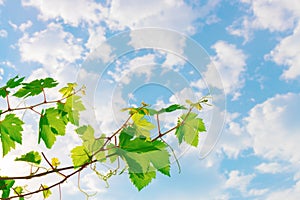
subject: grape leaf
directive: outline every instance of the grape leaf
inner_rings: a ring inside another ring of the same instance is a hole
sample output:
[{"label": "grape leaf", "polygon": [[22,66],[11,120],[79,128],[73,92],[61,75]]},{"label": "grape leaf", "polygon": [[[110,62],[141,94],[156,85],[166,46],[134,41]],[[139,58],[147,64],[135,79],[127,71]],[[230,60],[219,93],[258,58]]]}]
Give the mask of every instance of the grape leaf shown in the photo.
[{"label": "grape leaf", "polygon": [[71,151],[71,156],[74,167],[75,168],[77,168],[90,161],[91,160],[90,156],[88,152],[84,146],[78,146],[74,148]]},{"label": "grape leaf", "polygon": [[[13,188],[15,194],[20,195],[23,193],[23,187],[19,186]],[[24,197],[19,197],[19,200],[24,200]]]},{"label": "grape leaf", "polygon": [[0,97],[1,95],[4,99],[10,92],[6,89],[9,88],[14,88],[20,85],[21,85],[21,84],[25,77],[18,78],[20,77],[16,76],[15,77],[8,80],[6,84],[6,86],[0,88]]},{"label": "grape leaf", "polygon": [[171,105],[169,107],[165,108],[164,108],[158,111],[158,115],[159,114],[166,112],[173,112],[173,111],[181,109],[182,111],[182,109],[186,110],[186,108],[184,106],[176,104]]},{"label": "grape leaf", "polygon": [[51,165],[55,168],[56,168],[61,164],[58,158],[55,157],[51,159]]},{"label": "grape leaf", "polygon": [[70,122],[74,125],[79,125],[79,112],[85,110],[85,108],[83,104],[82,105],[81,97],[76,95],[75,95],[68,97],[65,103],[59,102],[57,105],[58,108],[62,114],[63,117],[64,115],[65,122]]},{"label": "grape leaf", "polygon": [[156,178],[156,172],[154,171],[149,171],[145,173],[129,173],[129,177],[132,182],[134,185],[135,186],[136,186],[139,191],[141,190],[149,184],[152,180],[152,179]]},{"label": "grape leaf", "polygon": [[21,77],[20,79],[18,75],[13,78],[7,81],[6,86],[8,88],[14,88],[20,85],[21,85],[21,84],[25,78],[26,77]]},{"label": "grape leaf", "polygon": [[23,97],[34,96],[39,94],[42,93],[43,89],[46,88],[52,88],[58,85],[58,82],[51,78],[46,78],[44,79],[38,79],[33,81],[29,83],[23,83],[23,85],[13,96],[19,97],[19,98]]},{"label": "grape leaf", "polygon": [[97,154],[95,156],[96,159],[100,161],[105,161],[105,153],[104,151],[100,151],[98,152],[99,149],[103,147],[104,143],[105,134],[102,134],[99,139],[98,137],[97,140],[94,135],[94,129],[89,125],[87,126],[83,126],[76,129],[76,131],[80,136],[83,141],[83,145],[87,151],[89,155],[90,156],[94,155],[95,152],[97,152]]},{"label": "grape leaf", "polygon": [[8,95],[8,91],[7,91],[6,87],[2,87],[1,89],[0,87],[0,96],[4,98]]},{"label": "grape leaf", "polygon": [[122,157],[127,164],[129,173],[129,177],[133,184],[140,190],[149,184],[156,175],[156,170],[170,177],[170,167],[169,154],[167,150],[166,151],[167,145],[160,141],[150,141],[144,138],[138,137],[134,137],[136,129],[132,127],[127,127],[122,130],[119,136],[119,143],[120,147],[117,151],[118,155]]},{"label": "grape leaf", "polygon": [[43,140],[47,148],[51,148],[56,140],[56,136],[59,135],[65,135],[65,131],[66,125],[58,109],[53,108],[49,108],[44,111],[43,109],[42,116],[40,117],[39,128],[39,135],[38,142],[39,144],[41,139]]},{"label": "grape leaf", "polygon": [[136,136],[144,136],[148,138],[150,138],[150,130],[154,129],[156,127],[152,123],[145,119],[143,114],[135,113],[132,117],[132,119],[134,123],[134,127],[136,130]]},{"label": "grape leaf", "polygon": [[206,131],[205,126],[202,119],[198,118],[196,113],[190,112],[192,113],[182,115],[180,118],[181,124],[176,130],[175,134],[177,137],[180,144],[184,141],[189,144],[193,146],[197,147],[199,142],[199,132],[201,132]]},{"label": "grape leaf", "polygon": [[107,145],[107,150],[108,148],[107,155],[108,157],[109,155],[110,162],[113,163],[117,160],[118,157],[117,152],[117,147],[113,144],[111,143]]},{"label": "grape leaf", "polygon": [[74,90],[77,85],[76,83],[68,83],[67,86],[60,89],[59,92],[63,94],[63,97],[67,97],[71,95],[74,91]]},{"label": "grape leaf", "polygon": [[22,144],[22,136],[21,132],[23,131],[22,125],[25,123],[17,117],[16,116],[15,114],[10,114],[6,115],[4,120],[2,121],[0,121],[0,130],[3,153],[3,157],[4,156],[9,152],[11,148],[15,148],[15,142]]},{"label": "grape leaf", "polygon": [[44,199],[48,198],[48,196],[49,198],[52,193],[50,190],[50,188],[49,190],[47,185],[42,185],[42,187],[44,190],[43,191],[43,195]]},{"label": "grape leaf", "polygon": [[8,198],[10,194],[10,190],[14,184],[15,182],[15,180],[0,180],[0,190],[2,190],[2,199],[4,199]]},{"label": "grape leaf", "polygon": [[15,161],[23,161],[36,164],[38,165],[40,164],[42,159],[39,153],[39,152],[32,151],[30,152],[29,152],[21,156],[20,158],[16,158]]}]

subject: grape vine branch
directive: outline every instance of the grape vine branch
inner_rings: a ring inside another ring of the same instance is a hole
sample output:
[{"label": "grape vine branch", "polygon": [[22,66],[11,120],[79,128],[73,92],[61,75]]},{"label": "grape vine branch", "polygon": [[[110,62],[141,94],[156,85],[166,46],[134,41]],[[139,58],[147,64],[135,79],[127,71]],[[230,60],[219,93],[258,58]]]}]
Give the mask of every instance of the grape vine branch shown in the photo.
[{"label": "grape vine branch", "polygon": [[[59,167],[62,162],[56,158],[49,159],[44,152],[33,150],[19,157],[15,158],[15,162],[26,162],[30,167],[30,172],[22,176],[12,176],[0,175],[0,190],[2,194],[0,199],[5,200],[18,198],[21,200],[41,192],[44,198],[48,198],[52,193],[53,188],[58,187],[60,199],[62,196],[61,185],[73,176],[78,175],[78,188],[87,198],[91,196],[80,187],[80,175],[82,171],[89,168],[95,175],[108,184],[108,179],[113,176],[128,171],[129,178],[135,187],[140,190],[147,186],[156,176],[158,172],[170,177],[170,157],[173,155],[180,169],[179,163],[173,149],[164,138],[167,134],[174,133],[180,145],[183,142],[191,146],[197,147],[199,143],[199,133],[206,131],[202,118],[198,116],[203,104],[209,104],[206,96],[196,102],[186,101],[187,105],[173,104],[167,107],[157,110],[142,102],[140,107],[130,107],[120,110],[128,113],[128,117],[118,130],[112,133],[98,135],[90,124],[80,125],[80,113],[86,109],[81,99],[87,89],[83,86],[78,89],[77,83],[69,83],[58,91],[62,97],[56,100],[48,100],[47,92],[59,84],[54,78],[37,79],[27,83],[24,77],[15,76],[0,88],[0,96],[6,104],[7,108],[0,108],[0,147],[2,147],[2,157],[7,156],[12,149],[22,148],[22,135],[25,130],[23,125],[26,123],[20,113],[24,113],[28,110],[39,116],[38,129],[38,145],[43,142],[48,149],[52,148],[56,140],[66,135],[66,125],[71,124],[75,127],[73,132],[81,139],[82,144],[73,148],[69,154],[72,161],[72,166]],[[28,188],[23,185],[17,185],[18,180],[33,180],[41,177],[44,177],[55,174],[61,179],[49,186],[42,182],[37,188]],[[162,122],[158,116],[179,110],[183,113],[177,117],[177,123],[172,127],[166,130],[162,130]],[[114,165],[115,169],[109,169],[105,174],[97,169],[98,164],[108,164]],[[26,105],[34,96],[40,97],[41,102]],[[13,107],[11,101],[12,96],[20,101],[18,106]],[[148,119],[153,118],[155,125]]]}]

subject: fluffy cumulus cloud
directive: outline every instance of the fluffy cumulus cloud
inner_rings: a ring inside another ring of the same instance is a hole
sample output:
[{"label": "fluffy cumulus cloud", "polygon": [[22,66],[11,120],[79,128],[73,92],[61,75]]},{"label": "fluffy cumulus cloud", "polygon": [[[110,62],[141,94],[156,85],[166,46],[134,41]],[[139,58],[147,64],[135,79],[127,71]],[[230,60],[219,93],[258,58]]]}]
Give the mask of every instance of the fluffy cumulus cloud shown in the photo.
[{"label": "fluffy cumulus cloud", "polygon": [[255,176],[254,174],[245,175],[239,171],[238,170],[234,170],[229,172],[227,181],[225,183],[225,187],[229,189],[234,189],[238,190],[243,193],[245,193],[247,190],[247,188],[252,180]]},{"label": "fluffy cumulus cloud", "polygon": [[247,40],[251,37],[253,30],[258,29],[266,29],[272,32],[275,31],[285,31],[293,28],[295,24],[300,18],[300,4],[296,1],[287,1],[275,0],[271,1],[267,0],[242,0],[242,2],[246,4],[249,8],[247,12],[247,15],[241,18],[236,21],[227,29],[231,34],[243,37]]},{"label": "fluffy cumulus cloud", "polygon": [[273,60],[276,64],[288,66],[288,69],[285,70],[282,75],[282,78],[287,79],[292,79],[299,78],[300,74],[300,67],[299,69],[300,61],[300,48],[299,50],[300,42],[300,22],[297,27],[294,31],[293,34],[282,39],[276,47],[271,51],[269,55],[266,56],[267,59],[269,59]]},{"label": "fluffy cumulus cloud", "polygon": [[230,158],[237,158],[243,150],[245,150],[252,147],[252,141],[250,136],[245,129],[240,123],[236,122],[236,120],[239,116],[239,114],[237,113],[226,113],[226,124],[217,147],[217,153],[222,152],[227,156]]},{"label": "fluffy cumulus cloud", "polygon": [[158,0],[150,1],[145,0],[137,2],[133,0],[122,1],[120,0],[113,0],[110,4],[108,11],[108,17],[106,21],[108,25],[111,29],[116,29],[121,30],[127,27],[131,28],[150,27],[160,27],[173,29],[181,31],[194,32],[193,22],[199,17],[200,13],[195,10],[188,4],[181,0],[177,1],[171,0],[166,0],[162,1]]},{"label": "fluffy cumulus cloud", "polygon": [[[223,85],[216,84],[214,85],[214,82],[211,82],[212,86],[216,87],[221,89],[224,88],[226,94],[234,95],[233,96],[234,99],[238,98],[239,94],[239,89],[243,87],[244,80],[242,75],[246,68],[246,59],[247,57],[242,50],[239,49],[234,45],[224,41],[219,41],[211,47],[216,51],[216,55],[211,58],[213,62],[209,65],[207,70],[204,74],[205,79],[209,80],[213,80],[216,78],[213,70],[214,66],[215,66],[221,77]],[[218,83],[217,80],[215,83]]]},{"label": "fluffy cumulus cloud", "polygon": [[279,200],[283,199],[296,200],[300,199],[300,181],[299,181],[292,187],[288,189],[281,190],[270,193],[271,194],[267,196],[266,200]]},{"label": "fluffy cumulus cloud", "polygon": [[49,1],[45,0],[39,1],[41,0],[22,0],[23,6],[30,6],[34,7],[38,9],[40,13],[39,18],[43,20],[58,19],[62,19],[66,23],[70,24],[74,26],[78,26],[81,22],[94,23],[98,23],[101,18],[100,13],[101,8],[102,10],[101,4],[97,4],[97,3],[91,0],[77,0],[69,1],[71,0],[65,1],[55,0]]},{"label": "fluffy cumulus cloud", "polygon": [[262,103],[257,105],[250,111],[249,116],[245,120],[247,124],[246,126],[247,130],[253,139],[253,148],[256,155],[269,159],[280,159],[295,164],[299,163],[300,159],[300,154],[297,153],[300,149],[298,142],[300,139],[299,131],[300,127],[299,120],[300,122],[300,116],[297,114],[300,110],[299,102],[300,94],[289,93],[282,95],[277,95],[274,97],[269,99]]},{"label": "fluffy cumulus cloud", "polygon": [[61,25],[50,23],[44,31],[37,32],[32,35],[24,34],[23,38],[20,38],[18,43],[22,61],[37,62],[42,64],[49,69],[57,69],[58,65],[63,65],[67,63],[72,63],[81,58],[81,56],[83,49],[81,45],[79,40],[75,38],[72,34],[64,31]]}]

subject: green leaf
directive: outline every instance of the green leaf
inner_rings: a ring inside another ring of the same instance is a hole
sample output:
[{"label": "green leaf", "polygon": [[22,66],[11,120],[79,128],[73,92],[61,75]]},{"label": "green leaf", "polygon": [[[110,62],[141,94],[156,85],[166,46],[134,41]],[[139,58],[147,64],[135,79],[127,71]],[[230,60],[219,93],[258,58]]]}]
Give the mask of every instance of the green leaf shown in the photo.
[{"label": "green leaf", "polygon": [[74,91],[77,86],[77,84],[75,83],[68,83],[67,86],[60,89],[59,92],[63,94],[63,97],[67,97],[71,95]]},{"label": "green leaf", "polygon": [[132,119],[134,123],[134,128],[136,128],[136,136],[144,136],[148,138],[150,138],[150,130],[154,129],[155,127],[155,125],[150,122],[149,121],[145,119],[143,114],[135,113],[132,117]]},{"label": "green leaf", "polygon": [[134,186],[136,186],[136,187],[139,191],[141,190],[149,184],[152,180],[152,179],[156,178],[156,172],[154,171],[148,171],[150,172],[142,173],[129,173],[129,177]]},{"label": "green leaf", "polygon": [[21,85],[21,84],[25,78],[26,77],[23,77],[19,78],[19,76],[15,76],[15,77],[7,81],[6,86],[8,88],[14,88],[20,85]]},{"label": "green leaf", "polygon": [[40,164],[42,159],[39,153],[39,152],[32,151],[30,152],[29,152],[21,156],[20,158],[16,158],[15,161],[23,161],[36,164],[38,165]]},{"label": "green leaf", "polygon": [[8,92],[6,87],[2,87],[1,89],[0,87],[0,96],[4,98],[10,93]]},{"label": "green leaf", "polygon": [[[14,193],[18,195],[21,195],[23,191],[23,187],[19,186],[15,187],[14,188]],[[19,200],[22,198],[21,196]]]},{"label": "green leaf", "polygon": [[94,155],[95,152],[97,152],[97,154],[95,156],[96,159],[100,161],[105,161],[105,152],[103,151],[97,151],[103,147],[104,143],[105,134],[102,134],[99,139],[98,137],[97,140],[94,135],[94,129],[89,125],[87,126],[83,126],[76,129],[76,131],[80,136],[83,141],[83,145],[87,151],[89,155],[90,156]]},{"label": "green leaf", "polygon": [[9,114],[7,115],[6,115],[4,120],[2,121],[0,121],[0,132],[2,145],[3,155],[4,156],[12,149],[10,148],[15,148],[15,142],[22,144],[22,136],[21,132],[23,131],[22,125],[25,123],[17,117],[16,116],[15,114]]},{"label": "green leaf", "polygon": [[58,103],[58,108],[62,114],[63,117],[64,115],[65,122],[69,122],[77,126],[79,125],[79,112],[85,110],[85,108],[83,104],[82,105],[81,97],[76,95],[68,97],[65,103]]},{"label": "green leaf", "polygon": [[108,150],[107,154],[109,157],[111,163],[114,163],[117,159],[118,158],[117,151],[117,147],[113,144],[111,143],[107,145]]},{"label": "green leaf", "polygon": [[18,90],[13,96],[19,97],[19,98],[23,97],[34,96],[39,94],[42,93],[43,89],[46,88],[52,88],[58,85],[58,84],[54,79],[50,78],[46,78],[44,79],[38,79],[33,81],[29,83],[23,83],[23,87]]},{"label": "green leaf", "polygon": [[186,108],[184,106],[176,104],[171,105],[169,107],[165,108],[164,108],[158,111],[158,114],[166,112],[173,112],[173,111],[181,109],[181,110],[184,109],[185,111]]},{"label": "green leaf", "polygon": [[14,184],[15,182],[15,180],[0,180],[0,190],[2,190],[2,199],[4,199],[8,198],[10,194],[10,190]]},{"label": "green leaf", "polygon": [[51,197],[49,196],[53,193],[49,190],[51,189],[46,189],[49,187],[46,185],[42,185],[42,188],[46,190],[43,190],[43,196],[45,199],[49,197]]},{"label": "green leaf", "polygon": [[[159,149],[154,146],[151,141],[148,141],[144,139],[140,138],[135,138],[134,140],[130,140],[126,142],[122,142],[124,143],[121,145],[120,144],[120,148],[128,152],[133,152],[140,153],[152,151],[159,150]],[[120,134],[124,134],[123,132]]]},{"label": "green leaf", "polygon": [[167,145],[160,141],[150,141],[144,138],[134,137],[136,129],[132,127],[127,127],[122,130],[119,136],[119,142],[120,148],[116,150],[118,154],[127,164],[129,173],[129,177],[134,185],[140,190],[149,184],[156,175],[156,170],[170,177],[170,163],[169,158],[170,156],[167,150]]},{"label": "green leaf", "polygon": [[16,76],[15,77],[10,79],[10,80],[7,81],[6,86],[0,88],[0,97],[1,95],[4,99],[10,92],[6,89],[9,88],[14,88],[20,85],[21,85],[21,84],[25,77],[18,78],[20,77]]},{"label": "green leaf", "polygon": [[65,131],[66,125],[58,109],[53,108],[49,108],[44,112],[42,112],[42,116],[40,117],[39,128],[39,137],[38,142],[39,144],[41,139],[43,140],[47,148],[51,148],[56,140],[56,136],[59,135],[65,135]]},{"label": "green leaf", "polygon": [[71,150],[71,156],[74,167],[75,168],[76,168],[80,167],[86,163],[87,163],[91,160],[90,156],[88,152],[84,146],[79,146],[75,147],[75,148]]},{"label": "green leaf", "polygon": [[198,118],[196,113],[195,113],[192,112],[187,115],[188,114],[185,114],[180,117],[181,125],[177,128],[175,133],[178,139],[180,144],[184,141],[189,144],[193,146],[197,147],[199,142],[199,132],[201,132],[206,131],[205,126],[202,119]]}]

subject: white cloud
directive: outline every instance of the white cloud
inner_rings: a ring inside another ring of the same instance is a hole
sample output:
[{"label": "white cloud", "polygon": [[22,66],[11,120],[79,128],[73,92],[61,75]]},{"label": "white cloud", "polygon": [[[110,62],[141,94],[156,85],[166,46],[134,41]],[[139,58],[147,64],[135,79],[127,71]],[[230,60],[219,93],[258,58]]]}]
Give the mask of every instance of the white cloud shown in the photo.
[{"label": "white cloud", "polygon": [[214,77],[213,66],[209,66],[214,65],[219,73],[221,77],[223,85],[219,85],[217,81],[214,82],[209,83],[213,86],[221,89],[224,88],[226,94],[230,94],[234,96],[239,96],[239,89],[243,87],[244,83],[244,79],[243,79],[242,75],[245,70],[246,64],[245,60],[247,58],[243,51],[239,49],[234,45],[228,43],[224,41],[219,41],[211,47],[216,51],[216,55],[212,57],[212,62],[208,67],[208,70],[204,74],[205,79],[209,80],[213,80],[217,77]]},{"label": "white cloud", "polygon": [[23,23],[19,26],[19,29],[23,32],[27,29],[31,27],[33,25],[32,21],[28,20],[27,22]]},{"label": "white cloud", "polygon": [[239,171],[237,170],[232,170],[234,171],[230,171],[229,176],[225,183],[225,188],[230,189],[234,189],[238,190],[242,193],[245,193],[247,190],[247,188],[252,180],[255,176],[254,174],[245,175]]},{"label": "white cloud", "polygon": [[300,131],[300,117],[298,113],[300,109],[298,101],[299,103],[300,94],[287,93],[289,94],[277,95],[274,97],[269,99],[262,103],[255,106],[249,113],[249,117],[245,118],[246,128],[253,140],[253,148],[256,155],[272,160],[273,159],[280,159],[284,161],[288,161],[294,164],[300,163],[300,154],[296,153],[300,151],[300,147],[298,143],[300,140],[299,129]]},{"label": "white cloud", "polygon": [[81,56],[83,49],[80,45],[80,42],[70,33],[64,31],[61,25],[50,23],[47,27],[47,29],[34,33],[32,37],[26,34],[20,39],[18,43],[22,61],[34,62],[38,62],[42,64],[49,70],[54,70],[69,63],[72,63],[81,58]]},{"label": "white cloud", "polygon": [[66,1],[54,0],[50,1],[44,0],[22,0],[22,6],[29,6],[36,7],[40,12],[39,18],[43,20],[58,19],[62,19],[66,23],[76,26],[83,22],[92,23],[97,23],[101,20],[100,14],[102,9],[101,4],[98,4],[91,0],[72,0]]},{"label": "white cloud", "polygon": [[154,29],[148,28],[150,29],[135,30],[130,32],[130,35],[131,39],[129,43],[129,45],[130,45],[136,49],[145,48],[153,48],[159,50],[169,51],[176,54],[182,55],[184,52],[184,48],[186,44],[186,39],[183,35],[176,32],[171,31],[162,29]]},{"label": "white cloud", "polygon": [[279,164],[280,163],[274,162],[270,162],[272,163],[262,163],[259,165],[255,167],[255,169],[262,173],[269,173],[274,174],[278,173],[283,172],[286,168]]},{"label": "white cloud", "polygon": [[3,29],[1,29],[0,32],[0,38],[6,38],[8,35],[7,31]]},{"label": "white cloud", "polygon": [[286,37],[282,39],[276,47],[271,51],[269,55],[266,56],[266,59],[270,59],[277,63],[275,64],[288,66],[288,69],[285,70],[282,75],[282,78],[287,79],[292,79],[299,78],[300,74],[300,67],[299,69],[300,61],[300,48],[299,50],[300,42],[300,22],[297,27],[295,29],[292,35]]},{"label": "white cloud", "polygon": [[110,29],[124,30],[127,26],[131,29],[146,27],[159,27],[172,29],[185,32],[194,32],[196,28],[192,25],[196,19],[202,15],[202,12],[199,12],[181,0],[177,1],[171,0],[166,0],[162,1],[158,0],[150,1],[144,0],[139,2],[132,0],[123,1],[117,0],[112,0],[108,9],[108,15],[106,21]]},{"label": "white cloud", "polygon": [[269,195],[267,196],[266,200],[280,200],[284,199],[293,200],[299,200],[300,198],[300,181],[293,186],[293,187],[286,189],[273,192]]},{"label": "white cloud", "polygon": [[4,0],[0,0],[0,5],[3,5],[4,4]]},{"label": "white cloud", "polygon": [[131,82],[131,78],[134,74],[135,75],[139,76],[144,75],[146,76],[146,80],[149,80],[152,74],[153,65],[155,64],[155,55],[153,54],[146,54],[146,55],[134,58],[135,59],[130,60],[128,64],[121,63],[117,63],[117,68],[116,66],[115,71],[108,71],[108,75],[110,75],[113,79],[116,82],[124,84],[127,84]]},{"label": "white cloud", "polygon": [[226,154],[229,158],[237,158],[243,150],[245,150],[252,147],[252,141],[250,136],[242,125],[236,122],[235,121],[238,116],[239,118],[239,113],[226,113],[226,124],[221,135],[220,141],[218,142],[217,151],[218,152],[222,152]]},{"label": "white cloud", "polygon": [[295,24],[299,21],[300,17],[300,4],[296,1],[291,1],[271,0],[273,1],[265,0],[244,0],[242,2],[248,5],[249,9],[244,17],[237,20],[230,26],[227,29],[230,34],[239,36],[244,37],[246,43],[250,39],[254,30],[259,29],[266,29],[272,32],[277,31],[284,31],[289,30],[294,28]]}]

